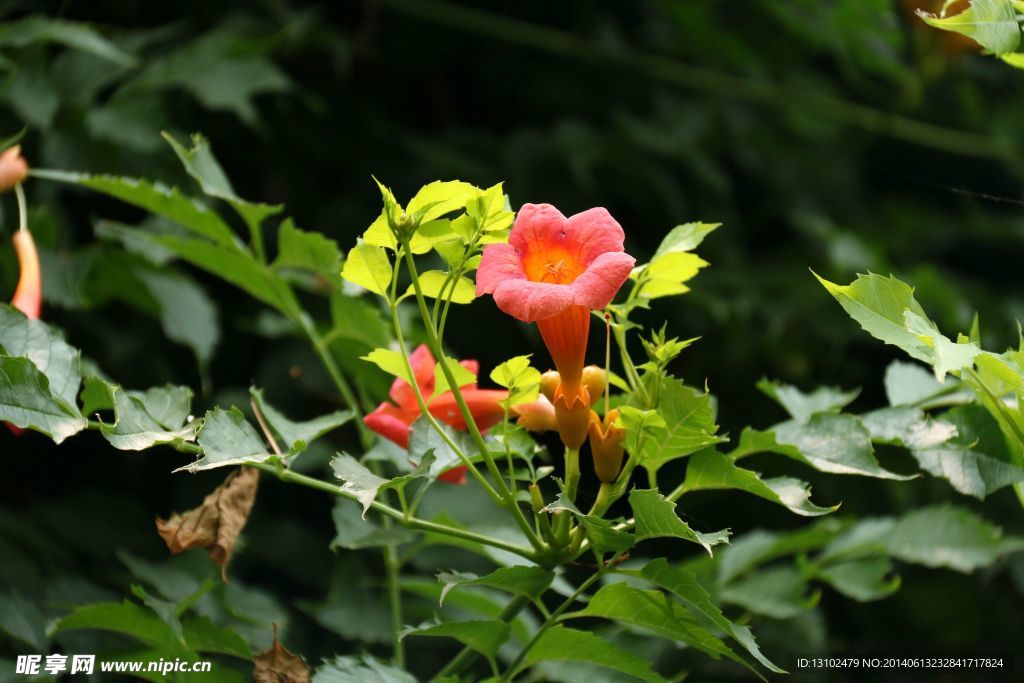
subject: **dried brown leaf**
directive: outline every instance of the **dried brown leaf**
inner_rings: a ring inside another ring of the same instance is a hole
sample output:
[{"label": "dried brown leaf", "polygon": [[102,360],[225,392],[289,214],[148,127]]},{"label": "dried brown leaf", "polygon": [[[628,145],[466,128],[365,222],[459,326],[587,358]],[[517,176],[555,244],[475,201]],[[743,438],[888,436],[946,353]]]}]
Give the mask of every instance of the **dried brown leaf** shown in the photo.
[{"label": "dried brown leaf", "polygon": [[254,669],[253,675],[255,683],[310,683],[310,669],[303,658],[288,651],[278,640],[275,626],[275,632],[272,646],[269,650],[253,657]]},{"label": "dried brown leaf", "polygon": [[183,513],[175,513],[167,520],[158,517],[156,521],[157,530],[173,554],[199,547],[206,548],[212,560],[222,568],[222,578],[226,581],[226,568],[236,541],[247,521],[255,501],[259,478],[259,470],[242,467],[228,475],[224,482],[206,497],[200,506]]}]

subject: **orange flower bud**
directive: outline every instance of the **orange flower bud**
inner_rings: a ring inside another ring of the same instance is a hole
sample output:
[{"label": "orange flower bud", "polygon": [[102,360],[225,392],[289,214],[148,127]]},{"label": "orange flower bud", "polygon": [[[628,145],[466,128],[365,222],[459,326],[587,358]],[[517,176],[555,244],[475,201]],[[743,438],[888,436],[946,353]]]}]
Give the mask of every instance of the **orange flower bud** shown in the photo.
[{"label": "orange flower bud", "polygon": [[556,422],[561,440],[566,447],[573,450],[578,450],[586,440],[588,427],[592,414],[585,388],[581,387],[575,396],[566,396],[563,392],[563,386],[559,385],[554,402]]},{"label": "orange flower bud", "polygon": [[15,145],[0,153],[0,192],[4,192],[11,189],[16,185],[24,180],[28,172],[27,162],[20,154],[20,145]]},{"label": "orange flower bud", "polygon": [[540,391],[550,402],[554,402],[556,393],[561,381],[559,373],[553,369],[542,374],[540,382]]},{"label": "orange flower bud", "polygon": [[30,232],[26,230],[19,230],[14,234],[12,239],[19,263],[20,274],[17,288],[12,299],[11,304],[29,318],[36,319],[40,317],[42,298],[42,288],[40,264],[38,254],[34,241]]},{"label": "orange flower bud", "polygon": [[510,410],[518,416],[517,424],[531,432],[543,432],[557,429],[554,405],[542,394],[537,400],[513,406]]},{"label": "orange flower bud", "polygon": [[608,384],[607,375],[603,369],[595,365],[585,366],[582,375],[582,384],[586,388],[589,395],[590,404],[594,405],[605,392]]},{"label": "orange flower bud", "polygon": [[589,440],[593,458],[595,472],[599,480],[606,483],[613,482],[618,476],[621,469],[624,455],[623,439],[625,431],[614,424],[620,412],[616,409],[612,409],[606,415],[603,422],[592,412],[592,418],[588,428]]}]

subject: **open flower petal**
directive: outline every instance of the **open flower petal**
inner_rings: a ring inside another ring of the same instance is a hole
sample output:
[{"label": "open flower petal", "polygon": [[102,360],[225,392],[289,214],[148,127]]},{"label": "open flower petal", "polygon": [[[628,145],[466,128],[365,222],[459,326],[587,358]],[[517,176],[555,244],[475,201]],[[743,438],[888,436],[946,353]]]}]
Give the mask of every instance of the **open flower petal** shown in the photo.
[{"label": "open flower petal", "polygon": [[513,229],[509,237],[509,242],[521,255],[545,250],[553,240],[561,240],[567,238],[567,219],[558,209],[549,204],[528,204],[523,205],[517,215]]},{"label": "open flower petal", "polygon": [[502,311],[525,322],[530,322],[553,317],[561,313],[573,303],[573,289],[564,285],[519,280],[508,280],[499,285],[493,294],[496,303]]},{"label": "open flower petal", "polygon": [[609,304],[628,277],[635,264],[635,258],[620,251],[602,253],[593,260],[584,272],[570,285],[573,290],[575,304],[593,309],[601,309]]},{"label": "open flower petal", "polygon": [[567,226],[570,238],[576,245],[579,257],[585,266],[589,266],[597,257],[607,252],[622,252],[624,247],[624,233],[619,223],[602,207],[597,207],[574,215],[567,220]]},{"label": "open flower petal", "polygon": [[477,276],[476,290],[477,296],[494,292],[497,287],[504,282],[511,280],[525,280],[526,276],[523,269],[520,255],[512,244],[493,244],[487,246],[483,253]]},{"label": "open flower petal", "polygon": [[364,422],[371,430],[404,448],[408,446],[411,425],[419,413],[411,414],[387,402],[380,404],[375,410],[364,417]]}]

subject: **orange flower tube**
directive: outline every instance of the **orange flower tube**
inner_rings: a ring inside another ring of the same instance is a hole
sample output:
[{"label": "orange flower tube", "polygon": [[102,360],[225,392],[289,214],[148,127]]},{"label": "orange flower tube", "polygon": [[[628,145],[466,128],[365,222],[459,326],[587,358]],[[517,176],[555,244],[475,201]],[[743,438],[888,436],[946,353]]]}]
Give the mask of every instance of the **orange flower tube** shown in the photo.
[{"label": "orange flower tube", "polygon": [[551,398],[562,442],[570,449],[577,450],[586,439],[592,399],[582,377],[590,325],[590,311],[607,306],[628,277],[636,260],[623,251],[624,231],[605,208],[594,208],[567,218],[552,205],[525,204],[518,213],[507,244],[490,244],[485,247],[477,278],[477,295],[490,293],[501,310],[525,322],[536,322],[558,372],[560,383]]}]

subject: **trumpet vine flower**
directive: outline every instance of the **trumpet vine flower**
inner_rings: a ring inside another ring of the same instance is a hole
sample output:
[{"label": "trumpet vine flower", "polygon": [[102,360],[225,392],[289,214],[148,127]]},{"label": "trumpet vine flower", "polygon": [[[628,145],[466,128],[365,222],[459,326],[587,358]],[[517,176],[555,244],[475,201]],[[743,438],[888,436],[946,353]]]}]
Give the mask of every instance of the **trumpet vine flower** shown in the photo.
[{"label": "trumpet vine flower", "polygon": [[[392,402],[383,402],[375,410],[364,417],[364,422],[370,429],[403,448],[408,447],[412,423],[421,416],[421,412],[414,388],[405,379],[395,378],[389,393]],[[435,359],[427,346],[421,345],[409,356],[415,381],[431,415],[442,422],[461,432],[468,429],[451,390],[434,395],[435,379],[434,375]],[[474,384],[462,387],[461,393],[478,428],[483,432],[502,421],[504,417],[503,401],[507,399],[508,391],[480,389]],[[465,482],[467,470],[466,466],[458,466],[441,473],[439,479],[448,483],[460,484]],[[464,360],[459,364],[477,375],[479,366],[476,360]]]},{"label": "trumpet vine flower", "polygon": [[536,322],[560,377],[560,382],[553,398],[560,434],[567,447],[577,449],[585,441],[591,401],[583,382],[583,372],[590,325],[590,312],[608,305],[628,277],[636,260],[624,252],[624,231],[605,208],[594,208],[566,218],[557,208],[547,204],[525,204],[518,213],[507,243],[486,245],[477,274],[477,295],[491,294],[500,310],[526,322]]}]

